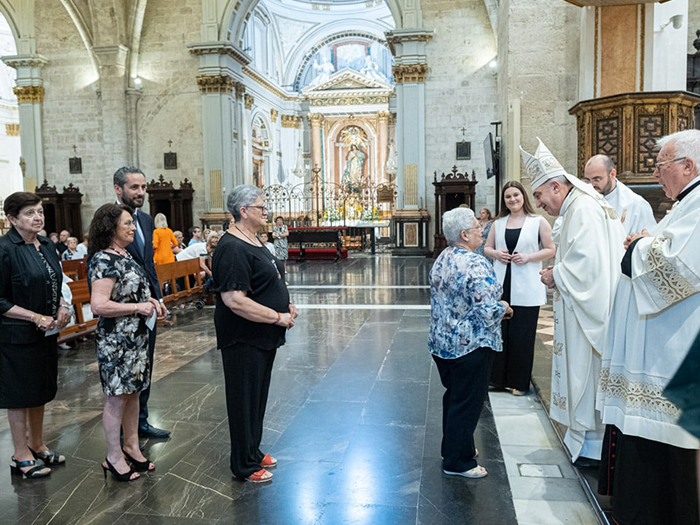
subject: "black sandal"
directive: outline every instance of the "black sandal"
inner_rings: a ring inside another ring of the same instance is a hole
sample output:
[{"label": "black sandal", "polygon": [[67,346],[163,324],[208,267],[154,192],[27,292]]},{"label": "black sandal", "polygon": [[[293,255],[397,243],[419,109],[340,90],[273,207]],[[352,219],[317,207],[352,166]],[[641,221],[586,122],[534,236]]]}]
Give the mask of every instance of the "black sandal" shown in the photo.
[{"label": "black sandal", "polygon": [[143,461],[138,461],[131,457],[123,448],[122,451],[125,457],[133,466],[133,470],[137,472],[150,472],[155,470],[155,465],[153,464],[153,468],[149,468],[151,464],[152,466],[152,462],[147,458]]},{"label": "black sandal", "polygon": [[[45,466],[43,462],[35,460],[19,461],[12,457],[12,461],[10,465],[12,475],[17,475],[22,476],[26,479],[36,479],[46,477],[51,474],[51,469]],[[28,467],[33,467],[26,471],[23,471],[22,468],[26,468]],[[48,472],[40,472],[48,468]]]},{"label": "black sandal", "polygon": [[65,464],[66,458],[61,459],[62,455],[48,449],[46,451],[36,452],[29,447],[30,452],[31,452],[35,459],[43,461],[46,465],[56,465]]},{"label": "black sandal", "polygon": [[140,477],[132,478],[130,477],[136,472],[132,467],[125,473],[119,473],[113,465],[109,461],[106,457],[105,461],[107,465],[101,464],[103,471],[105,480],[107,476],[107,471],[110,471],[115,479],[116,481],[125,482],[134,481]]}]

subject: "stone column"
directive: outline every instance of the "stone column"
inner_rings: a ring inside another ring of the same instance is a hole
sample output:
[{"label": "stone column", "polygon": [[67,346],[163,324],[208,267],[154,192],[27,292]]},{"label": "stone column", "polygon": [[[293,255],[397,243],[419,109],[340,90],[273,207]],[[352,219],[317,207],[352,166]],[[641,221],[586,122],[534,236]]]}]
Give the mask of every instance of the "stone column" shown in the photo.
[{"label": "stone column", "polygon": [[387,182],[386,171],[386,166],[388,150],[388,123],[391,113],[390,111],[379,111],[377,114],[378,142],[377,146],[378,150],[378,162],[379,164],[376,178],[376,182],[379,183]]},{"label": "stone column", "polygon": [[234,185],[231,139],[233,132],[232,118],[233,112],[233,99],[232,94],[234,81],[232,77],[224,75],[202,75],[197,77],[197,81],[202,97],[203,134],[204,156],[205,191],[208,212],[225,212],[225,204],[223,195],[224,189],[228,192]]},{"label": "stone column", "polygon": [[25,166],[24,189],[31,192],[45,181],[42,128],[42,106],[44,98],[44,90],[41,70],[49,61],[39,54],[2,57],[3,62],[17,70],[16,86],[14,90],[18,100],[19,112],[21,153]]},{"label": "stone column", "polygon": [[322,140],[321,129],[324,118],[323,114],[315,113],[309,113],[308,116],[311,127],[311,149],[312,169],[318,167],[323,170],[322,149]]},{"label": "stone column", "polygon": [[229,42],[206,42],[187,45],[191,53],[200,59],[199,74],[196,78],[202,97],[203,159],[206,213],[201,219],[203,223],[214,224],[222,224],[226,217],[225,195],[235,186],[244,182],[244,172],[241,162],[242,158],[243,122],[239,101],[244,92],[242,66],[250,63],[250,58],[237,47]]},{"label": "stone column", "polygon": [[388,42],[396,61],[393,71],[396,84],[397,110],[396,138],[398,155],[397,188],[397,209],[417,210],[427,205],[425,165],[425,80],[428,69],[425,52],[425,43],[432,38],[432,32],[425,30],[394,30],[386,33]]},{"label": "stone column", "polygon": [[[100,77],[99,82],[99,95],[101,103],[102,121],[102,147],[103,164],[106,171],[105,175],[112,175],[116,169],[125,164],[129,158],[128,129],[127,120],[128,110],[126,92],[127,87],[126,64],[129,49],[121,45],[114,45],[92,48],[98,61]],[[110,179],[109,187],[113,186]]]},{"label": "stone column", "polygon": [[137,119],[137,105],[141,95],[141,89],[129,88],[126,91],[128,112],[127,117],[127,157],[129,166],[139,166],[138,134]]}]

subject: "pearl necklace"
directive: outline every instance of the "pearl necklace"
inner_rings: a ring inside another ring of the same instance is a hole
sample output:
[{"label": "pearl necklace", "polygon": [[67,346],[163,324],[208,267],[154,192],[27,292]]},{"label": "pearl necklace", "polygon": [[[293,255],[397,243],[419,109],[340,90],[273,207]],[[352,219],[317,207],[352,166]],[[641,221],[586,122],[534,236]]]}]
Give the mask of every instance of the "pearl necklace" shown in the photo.
[{"label": "pearl necklace", "polygon": [[125,257],[130,258],[131,256],[128,251],[127,251],[122,248],[119,248],[115,245],[113,244],[108,247],[112,250],[118,255]]}]

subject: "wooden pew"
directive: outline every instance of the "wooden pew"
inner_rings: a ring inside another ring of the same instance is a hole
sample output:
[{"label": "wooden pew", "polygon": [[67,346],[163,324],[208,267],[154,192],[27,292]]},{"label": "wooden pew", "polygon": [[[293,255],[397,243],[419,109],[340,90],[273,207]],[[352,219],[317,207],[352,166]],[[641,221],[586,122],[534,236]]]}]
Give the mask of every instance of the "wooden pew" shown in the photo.
[{"label": "wooden pew", "polygon": [[[86,279],[82,279],[68,283],[72,294],[72,304],[76,321],[74,325],[66,327],[59,333],[58,342],[61,343],[83,336],[93,333],[97,327],[98,319],[94,318],[86,321],[83,314],[83,305],[90,305],[90,295],[88,287],[88,283]],[[66,262],[74,262],[72,261],[63,261]]]},{"label": "wooden pew", "polygon": [[[200,272],[200,262],[199,258],[156,265],[156,271],[161,287],[166,283],[170,283],[170,294],[164,295],[163,299],[166,306],[175,306],[186,302],[195,301],[201,301],[204,288]],[[184,282],[184,288],[178,292],[177,287],[177,281],[181,278],[180,283]],[[194,276],[194,285],[190,285],[190,276]]]},{"label": "wooden pew", "polygon": [[86,268],[87,258],[85,258],[60,261],[63,269],[63,273],[75,281],[86,279]]},{"label": "wooden pew", "polygon": [[[340,260],[343,256],[342,249],[341,232],[347,228],[343,227],[312,227],[308,228],[290,228],[288,237],[289,255],[298,255],[298,261],[304,260],[307,254],[315,253],[323,258],[330,258],[336,261]],[[298,245],[298,249],[293,248],[293,245]]]}]

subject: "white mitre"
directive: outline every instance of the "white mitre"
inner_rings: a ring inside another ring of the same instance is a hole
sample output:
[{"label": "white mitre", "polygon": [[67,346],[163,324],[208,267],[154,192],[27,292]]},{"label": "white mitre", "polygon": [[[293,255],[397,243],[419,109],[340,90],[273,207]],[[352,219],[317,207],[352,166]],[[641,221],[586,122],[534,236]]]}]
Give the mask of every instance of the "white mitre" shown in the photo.
[{"label": "white mitre", "polygon": [[538,141],[538,146],[533,156],[529,154],[520,146],[521,153],[527,173],[530,179],[531,187],[533,191],[546,182],[556,177],[563,176],[567,178],[573,185],[585,193],[593,197],[602,205],[607,202],[590,184],[586,184],[576,177],[568,173],[550,151],[540,138],[536,137]]}]

